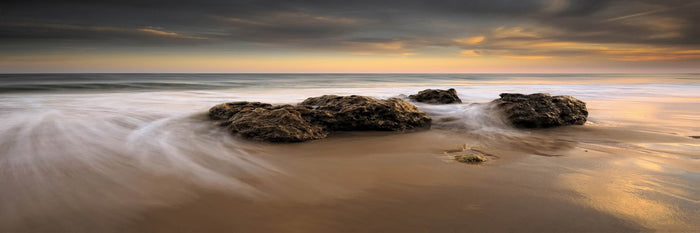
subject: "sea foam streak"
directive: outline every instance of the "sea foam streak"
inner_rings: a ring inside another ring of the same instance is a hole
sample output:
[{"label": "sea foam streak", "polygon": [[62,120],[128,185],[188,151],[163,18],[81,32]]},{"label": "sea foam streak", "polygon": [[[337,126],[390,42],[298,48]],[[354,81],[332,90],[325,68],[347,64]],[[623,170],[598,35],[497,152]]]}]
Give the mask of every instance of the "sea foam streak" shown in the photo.
[{"label": "sea foam streak", "polygon": [[[273,166],[248,154],[236,139],[207,120],[204,111],[177,108],[177,105],[163,105],[166,98],[185,105],[193,103],[172,96],[128,94],[59,95],[46,98],[38,95],[14,99],[15,108],[4,108],[0,115],[3,120],[0,130],[0,169],[3,175],[0,196],[0,224],[4,225],[30,218],[37,222],[64,223],[74,228],[88,223],[80,219],[97,214],[101,214],[97,219],[120,218],[122,214],[149,206],[171,204],[188,196],[186,187],[193,185],[229,190],[236,194],[247,196],[259,196],[257,190],[245,183],[243,179],[260,176],[272,172],[277,172]],[[51,221],[59,217],[61,221]]]}]

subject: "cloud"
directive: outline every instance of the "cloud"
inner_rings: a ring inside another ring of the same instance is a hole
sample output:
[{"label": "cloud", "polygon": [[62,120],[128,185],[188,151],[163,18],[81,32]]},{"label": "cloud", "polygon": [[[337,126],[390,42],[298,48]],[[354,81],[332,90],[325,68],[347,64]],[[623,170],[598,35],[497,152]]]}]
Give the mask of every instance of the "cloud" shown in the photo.
[{"label": "cloud", "polygon": [[6,41],[12,43],[17,41],[26,42],[58,41],[63,42],[70,41],[114,43],[121,44],[132,44],[136,43],[141,44],[176,43],[181,43],[192,42],[198,40],[206,40],[206,37],[168,31],[161,28],[148,27],[136,28],[71,24],[45,23],[2,23],[0,33],[1,41]]},{"label": "cloud", "polygon": [[142,29],[137,29],[138,31],[155,34],[156,35],[172,37],[176,37],[180,35],[179,34],[172,32],[168,32],[154,29],[150,28],[140,28]]},{"label": "cloud", "polygon": [[550,56],[522,56],[511,55],[507,56],[501,56],[505,58],[516,59],[520,59],[533,60],[537,60],[553,58]]},{"label": "cloud", "polygon": [[283,43],[307,40],[317,41],[321,39],[350,34],[360,29],[364,20],[359,18],[355,18],[318,14],[314,14],[307,12],[265,12],[244,18],[223,16],[214,16],[215,19],[223,23],[221,28],[230,35],[229,39],[236,40],[263,42],[278,42]]},{"label": "cloud", "polygon": [[467,56],[476,57],[481,56],[479,51],[474,50],[462,50],[461,52],[460,50],[460,55]]},{"label": "cloud", "polygon": [[206,39],[208,38],[204,37],[194,36],[188,35],[184,35],[179,33],[167,31],[165,31],[159,28],[155,28],[147,27],[146,28],[134,29],[137,31],[158,36],[165,37],[181,39],[207,40]]},{"label": "cloud", "polygon": [[[615,61],[646,61],[669,60],[700,60],[700,50],[681,46],[657,46],[629,43],[596,43],[569,41],[562,41],[556,40],[557,36],[551,36],[547,34],[538,34],[538,36],[524,37],[517,34],[507,37],[500,35],[486,35],[487,39],[480,43],[476,44],[460,43],[461,50],[460,54],[466,56],[492,56],[513,59],[531,59],[569,58],[592,59],[599,59]],[[501,30],[492,30],[493,34],[500,34]],[[554,35],[560,34],[562,32],[553,32]]]},{"label": "cloud", "polygon": [[[409,0],[398,2],[389,0],[363,0],[349,1],[327,0],[232,0],[204,0],[198,1],[172,0],[138,1],[134,0],[108,1],[67,0],[61,2],[41,1],[11,1],[3,5],[0,15],[0,51],[11,49],[20,43],[35,48],[93,44],[112,46],[169,47],[175,49],[185,46],[197,45],[215,47],[245,46],[250,49],[266,49],[282,47],[299,50],[327,51],[360,54],[401,54],[428,53],[432,51],[450,51],[464,56],[527,57],[571,57],[602,56],[610,59],[633,60],[633,56],[664,59],[697,59],[696,55],[679,55],[685,51],[696,51],[700,45],[700,2],[689,0],[657,1],[647,0],[499,0],[446,1]],[[633,53],[632,49],[643,49],[649,53]]]},{"label": "cloud", "polygon": [[455,39],[454,41],[460,44],[473,45],[478,44],[483,41],[484,41],[485,37],[483,36],[473,36],[475,37],[471,37],[459,39]]},{"label": "cloud", "polygon": [[508,28],[504,27],[499,27],[492,30],[491,35],[492,38],[501,39],[527,39],[538,38],[541,36],[533,30],[527,30],[520,27],[512,27]]},{"label": "cloud", "polygon": [[628,43],[663,46],[680,44],[698,46],[700,42],[698,35],[700,31],[700,26],[696,23],[700,18],[696,12],[700,9],[700,3],[695,1],[612,1],[604,8],[599,9],[589,15],[581,16],[568,16],[564,17],[553,15],[538,15],[533,17],[539,24],[565,32],[555,39],[570,41],[607,43]]}]

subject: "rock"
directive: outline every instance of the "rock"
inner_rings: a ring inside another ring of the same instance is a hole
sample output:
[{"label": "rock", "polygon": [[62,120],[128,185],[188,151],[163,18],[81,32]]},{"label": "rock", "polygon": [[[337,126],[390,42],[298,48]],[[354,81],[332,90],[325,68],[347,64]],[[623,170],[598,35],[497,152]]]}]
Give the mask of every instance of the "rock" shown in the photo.
[{"label": "rock", "polygon": [[324,95],[317,97],[311,97],[306,99],[300,103],[300,105],[311,106],[322,107],[329,110],[338,111],[345,107],[355,105],[362,105],[369,102],[373,102],[377,101],[377,99],[370,97],[353,95],[349,96]]},{"label": "rock", "polygon": [[248,110],[258,108],[268,108],[273,106],[265,103],[255,102],[232,102],[230,103],[226,103],[217,105],[209,109],[209,118],[216,120],[227,120],[240,111],[244,110]]},{"label": "rock", "polygon": [[276,142],[298,142],[322,138],[326,137],[327,132],[323,127],[312,125],[306,120],[310,117],[312,110],[306,107],[286,105],[276,106],[269,104],[257,102],[233,102],[214,106],[209,111],[209,115],[212,120],[221,120],[221,125],[227,127],[232,133],[236,133],[246,138]]},{"label": "rock", "polygon": [[571,96],[551,96],[545,93],[538,93],[529,95],[506,93],[502,93],[499,99],[494,100],[496,108],[502,112],[507,120],[516,127],[521,128],[544,128],[568,125],[582,125],[586,122],[588,114],[585,103]]},{"label": "rock", "polygon": [[405,100],[394,98],[383,100],[362,96],[346,96],[324,95],[325,96],[309,98],[303,101],[300,105],[315,107],[316,112],[315,117],[312,122],[323,125],[331,130],[343,131],[362,130],[399,131],[420,128],[429,128],[431,121],[430,117]]},{"label": "rock", "polygon": [[487,161],[487,156],[496,157],[486,153],[478,149],[471,147],[467,147],[467,144],[462,144],[461,147],[452,149],[445,150],[443,153],[447,156],[450,157],[456,161],[466,163],[479,163]]},{"label": "rock", "polygon": [[220,122],[220,125],[227,127],[231,132],[250,139],[274,142],[299,142],[317,139],[325,138],[330,131],[375,130],[400,131],[419,128],[428,128],[431,121],[430,117],[405,100],[394,98],[383,100],[360,96],[333,96],[327,95],[307,99],[299,105],[286,105],[274,106],[270,104],[255,102],[235,102],[216,105],[209,110],[209,117]]},{"label": "rock", "polygon": [[417,102],[422,102],[436,104],[445,104],[458,103],[462,103],[461,99],[458,96],[455,89],[451,88],[447,90],[431,89],[427,89],[419,92],[418,94],[409,96],[410,99]]},{"label": "rock", "polygon": [[325,138],[328,134],[327,130],[320,126],[311,124],[303,118],[303,114],[312,111],[300,106],[295,106],[285,105],[283,106],[267,106],[255,108],[248,108],[237,112],[229,119],[225,125],[232,133],[236,133],[246,138],[257,140],[262,140],[272,142],[299,142],[317,139]]},{"label": "rock", "polygon": [[473,153],[463,153],[465,154],[461,154],[454,156],[454,159],[459,162],[468,163],[479,163],[487,161],[487,159],[483,156]]}]

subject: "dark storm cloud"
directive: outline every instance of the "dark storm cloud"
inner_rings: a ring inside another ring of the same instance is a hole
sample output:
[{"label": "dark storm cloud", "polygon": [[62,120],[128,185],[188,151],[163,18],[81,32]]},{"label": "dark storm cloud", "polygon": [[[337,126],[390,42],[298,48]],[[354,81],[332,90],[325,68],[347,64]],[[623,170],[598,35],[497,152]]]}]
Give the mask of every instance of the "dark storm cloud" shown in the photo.
[{"label": "dark storm cloud", "polygon": [[159,28],[153,27],[127,28],[108,26],[93,26],[70,24],[56,24],[36,23],[20,24],[1,24],[0,37],[4,40],[38,41],[43,40],[62,40],[85,41],[94,41],[115,42],[122,41],[127,42],[157,44],[164,41],[169,42],[183,42],[205,40],[209,38],[199,36],[195,36],[173,32],[165,31]]},{"label": "dark storm cloud", "polygon": [[553,37],[552,39],[572,41],[606,43],[674,44],[696,44],[700,43],[698,35],[700,31],[700,18],[697,13],[700,8],[700,1],[615,1],[595,11],[594,15],[579,16],[575,15],[540,15],[532,17],[544,25],[548,25],[569,33]]},{"label": "dark storm cloud", "polygon": [[[652,1],[602,0],[459,0],[437,1],[420,0],[398,1],[372,1],[368,0],[346,1],[293,1],[271,0],[227,1],[204,0],[200,1],[90,1],[71,0],[67,1],[11,1],[0,4],[0,41],[6,43],[23,43],[50,44],[55,42],[76,41],[83,43],[117,45],[164,46],[184,43],[205,44],[266,43],[306,48],[391,51],[405,52],[427,46],[450,46],[467,49],[493,50],[517,50],[518,41],[568,41],[590,43],[622,43],[648,45],[675,45],[696,46],[700,43],[699,4],[692,0]],[[498,36],[493,30],[500,28],[520,28],[522,32],[533,31],[528,38],[517,38],[517,33]],[[485,36],[484,42],[478,45],[455,44],[455,38],[480,35]]]},{"label": "dark storm cloud", "polygon": [[366,22],[362,19],[321,15],[304,12],[273,11],[269,12],[260,12],[256,14],[245,17],[222,15],[215,17],[222,25],[223,29],[228,32],[231,39],[266,42],[289,42],[311,40],[315,41],[319,39],[336,37],[353,33],[359,30]]}]

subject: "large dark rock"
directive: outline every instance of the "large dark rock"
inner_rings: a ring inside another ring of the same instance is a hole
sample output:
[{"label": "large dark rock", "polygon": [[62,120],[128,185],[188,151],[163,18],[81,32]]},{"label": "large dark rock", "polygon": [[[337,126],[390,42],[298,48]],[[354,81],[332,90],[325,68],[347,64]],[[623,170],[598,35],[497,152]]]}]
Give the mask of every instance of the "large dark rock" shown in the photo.
[{"label": "large dark rock", "polygon": [[551,96],[545,93],[539,93],[527,95],[507,93],[501,93],[499,99],[494,100],[495,106],[504,114],[506,119],[516,127],[523,128],[544,128],[568,125],[582,125],[586,122],[588,114],[585,103],[571,96]]},{"label": "large dark rock", "polygon": [[209,110],[209,115],[211,119],[218,120],[226,120],[230,118],[240,111],[245,110],[250,110],[258,108],[269,108],[273,105],[264,103],[256,102],[248,102],[242,101],[244,102],[234,102],[216,105]]},{"label": "large dark rock", "polygon": [[361,96],[335,96],[327,95],[319,97],[309,98],[298,105],[281,105],[277,106],[256,102],[235,102],[216,105],[209,110],[209,115],[211,119],[220,121],[221,125],[227,127],[231,132],[250,139],[274,142],[297,142],[325,138],[330,131],[371,130],[400,131],[419,128],[428,128],[431,121],[430,117],[405,100],[394,98],[383,100]]},{"label": "large dark rock", "polygon": [[226,127],[232,132],[240,135],[246,138],[274,142],[297,142],[325,138],[328,134],[327,130],[323,127],[309,123],[313,110],[303,106],[284,105],[278,106],[256,102],[236,102],[223,104],[212,107],[209,112],[210,118],[216,120],[222,120],[221,125]]},{"label": "large dark rock", "polygon": [[385,100],[381,100],[369,97],[352,95],[353,96],[346,96],[324,95],[325,96],[309,98],[303,101],[300,105],[315,107],[318,112],[312,122],[322,125],[331,130],[347,131],[356,130],[366,130],[399,131],[417,128],[426,128],[430,126],[431,118],[426,114],[415,107],[415,106],[404,100],[396,98],[392,98]]},{"label": "large dark rock", "polygon": [[462,103],[461,99],[458,96],[455,89],[451,88],[447,90],[432,89],[428,89],[421,91],[415,95],[410,95],[409,98],[410,99],[417,102],[422,102],[436,104],[445,104],[458,103]]}]

